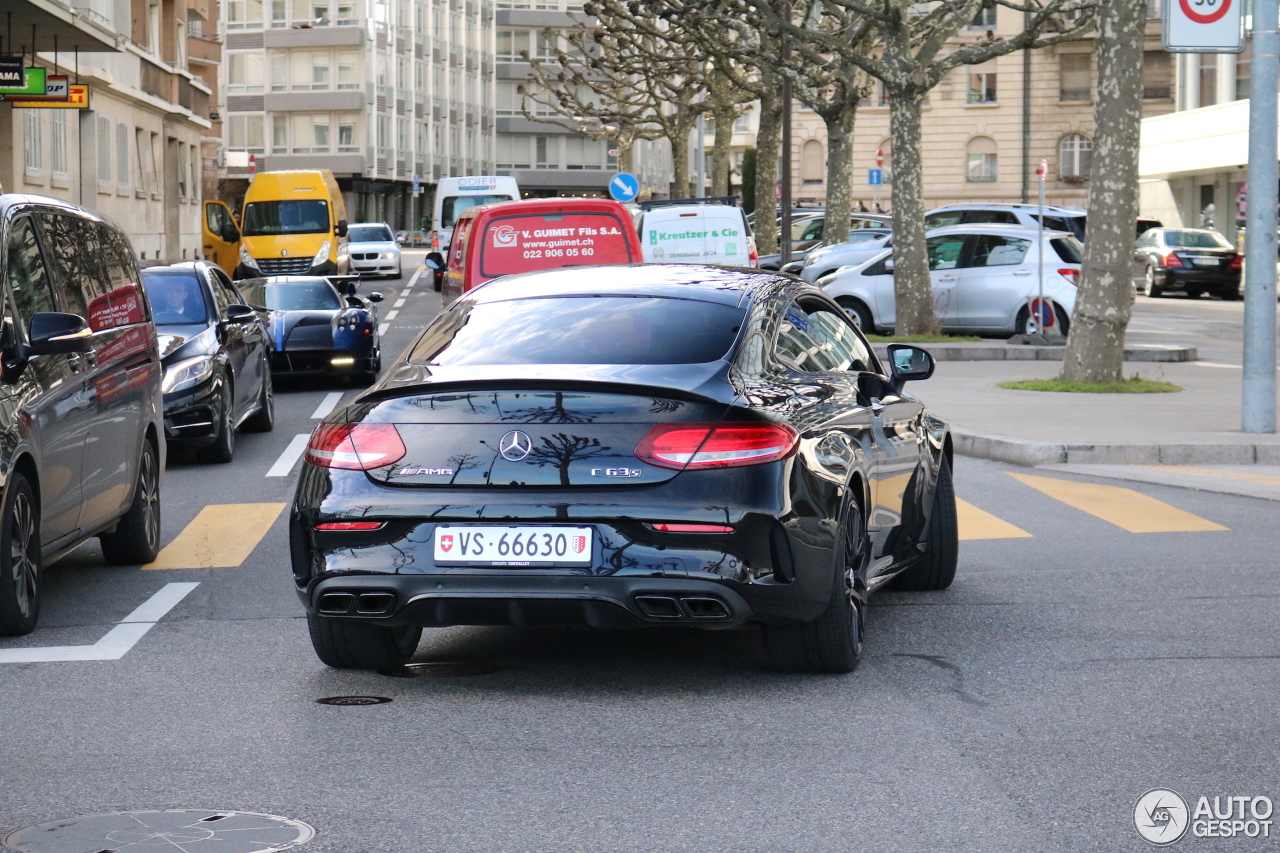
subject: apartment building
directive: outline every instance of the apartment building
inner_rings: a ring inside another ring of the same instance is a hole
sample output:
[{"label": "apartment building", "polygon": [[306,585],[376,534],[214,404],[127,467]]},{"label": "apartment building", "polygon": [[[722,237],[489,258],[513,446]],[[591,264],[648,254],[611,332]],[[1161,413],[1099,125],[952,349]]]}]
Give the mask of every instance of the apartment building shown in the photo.
[{"label": "apartment building", "polygon": [[13,41],[30,45],[33,26],[39,65],[67,73],[89,87],[89,109],[14,109],[10,103],[0,104],[0,182],[5,190],[51,196],[95,209],[123,226],[140,258],[196,258],[200,250],[201,138],[208,130],[210,87],[190,70],[188,28],[213,16],[208,0],[83,0],[74,11],[47,0],[13,0],[4,7],[11,15]]},{"label": "apartment building", "polygon": [[[219,192],[228,202],[238,202],[248,184],[247,155],[254,155],[257,170],[329,168],[338,180],[352,221],[384,221],[398,229],[419,228],[430,214],[431,185],[441,177],[492,173],[494,126],[493,0],[223,0],[224,56],[221,79],[224,170]],[[412,191],[415,175],[421,191],[416,197]]]},{"label": "apartment building", "polygon": [[[1053,204],[1086,206],[1094,130],[1095,67],[1092,37],[1046,49],[1010,54],[980,65],[955,69],[930,94],[922,116],[925,205],[987,201],[1014,202],[1037,199],[1036,169],[1041,159],[1049,161],[1046,200]],[[854,132],[855,197],[871,209],[875,190],[868,183],[868,170],[876,166],[877,151],[883,152],[885,185],[881,189],[881,203],[887,210],[892,208],[893,153],[889,129],[889,103],[881,88],[859,107]],[[826,134],[822,120],[812,112],[798,107],[793,118],[792,182],[796,200],[821,203],[825,200]],[[1149,8],[1144,44],[1144,118],[1173,111],[1174,73],[1172,57],[1160,48],[1160,4],[1154,0]],[[994,4],[983,10],[969,27],[954,38],[956,47],[986,37],[987,32],[1011,36],[1022,29],[1022,13]]]},{"label": "apartment building", "polygon": [[[515,177],[525,197],[558,196],[606,196],[609,181],[618,168],[615,151],[606,140],[592,137],[593,123],[584,120],[576,126],[572,118],[560,116],[539,105],[530,104],[534,119],[526,117],[518,87],[529,79],[530,67],[526,55],[553,62],[558,50],[569,47],[563,33],[576,22],[585,21],[580,0],[498,0],[496,30],[496,173]],[[664,141],[638,140],[632,148],[632,171],[640,181],[642,196],[666,197],[672,176],[669,145]]]}]

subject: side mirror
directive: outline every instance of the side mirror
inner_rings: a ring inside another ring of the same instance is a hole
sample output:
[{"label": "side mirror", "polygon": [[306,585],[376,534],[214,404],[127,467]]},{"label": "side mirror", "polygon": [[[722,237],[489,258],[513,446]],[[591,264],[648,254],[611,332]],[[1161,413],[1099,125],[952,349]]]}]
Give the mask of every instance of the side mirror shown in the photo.
[{"label": "side mirror", "polygon": [[220,234],[221,239],[225,242],[237,242],[240,238],[240,234],[237,228],[231,222],[225,222],[222,226]]},{"label": "side mirror", "polygon": [[227,307],[226,312],[226,318],[229,322],[236,323],[243,323],[250,322],[256,319],[257,315],[255,310],[249,306],[241,304],[232,304]]},{"label": "side mirror", "polygon": [[885,259],[884,263],[884,267],[887,272],[893,272],[894,268],[894,261],[891,257]]},{"label": "side mirror", "polygon": [[382,293],[376,291],[370,293],[367,298],[371,302],[375,303],[383,301],[384,297]]},{"label": "side mirror", "polygon": [[346,237],[348,233],[348,222],[344,219],[339,219],[335,229],[335,233],[339,238]]},{"label": "side mirror", "polygon": [[927,380],[932,376],[935,368],[935,362],[931,354],[919,347],[900,344],[891,344],[887,348],[891,371],[891,385],[895,391],[900,391],[905,382]]},{"label": "side mirror", "polygon": [[43,312],[32,315],[29,331],[29,350],[34,355],[81,353],[90,350],[92,333],[85,318],[78,315],[58,312]]},{"label": "side mirror", "polygon": [[436,271],[443,269],[445,265],[443,256],[438,252],[431,252],[426,255],[425,262],[426,266]]}]

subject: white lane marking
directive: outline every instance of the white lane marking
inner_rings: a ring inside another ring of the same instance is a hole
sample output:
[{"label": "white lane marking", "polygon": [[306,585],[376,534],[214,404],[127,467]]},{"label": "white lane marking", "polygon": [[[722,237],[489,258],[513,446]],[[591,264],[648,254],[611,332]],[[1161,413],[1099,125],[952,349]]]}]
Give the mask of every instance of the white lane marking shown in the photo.
[{"label": "white lane marking", "polygon": [[1225,363],[1220,363],[1201,361],[1195,361],[1190,364],[1207,367],[1215,368],[1238,369],[1242,369],[1242,365]]},{"label": "white lane marking", "polygon": [[390,326],[390,322],[384,322],[380,324],[378,331],[379,336],[385,335]]},{"label": "white lane marking", "polygon": [[285,477],[289,476],[294,466],[305,450],[310,434],[299,434],[294,437],[266,474],[265,477]]},{"label": "white lane marking", "polygon": [[0,663],[25,663],[104,660],[119,660],[164,616],[198,586],[199,582],[174,582],[167,584],[110,630],[103,638],[91,645],[0,649]]},{"label": "white lane marking", "polygon": [[386,320],[389,321],[394,320],[398,314],[398,309],[392,309],[386,316]]},{"label": "white lane marking", "polygon": [[424,265],[420,265],[411,278],[406,286],[405,291],[406,293],[413,288],[418,280],[428,268]]},{"label": "white lane marking", "polygon": [[323,400],[312,414],[310,419],[322,419],[331,413],[337,406],[341,400],[344,392],[332,392],[327,394]]},{"label": "white lane marking", "polygon": [[396,309],[402,308],[406,301],[406,298],[403,296],[394,303],[393,308]]}]

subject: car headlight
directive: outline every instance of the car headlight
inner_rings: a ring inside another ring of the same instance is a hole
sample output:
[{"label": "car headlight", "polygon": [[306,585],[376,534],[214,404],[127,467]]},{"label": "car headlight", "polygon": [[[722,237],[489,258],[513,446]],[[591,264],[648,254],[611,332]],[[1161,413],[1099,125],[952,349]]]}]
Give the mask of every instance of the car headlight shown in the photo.
[{"label": "car headlight", "polygon": [[259,269],[255,259],[250,255],[247,249],[244,245],[241,245],[240,250],[240,262],[244,265],[255,270]]},{"label": "car headlight", "polygon": [[808,267],[813,265],[823,256],[822,253],[811,252],[804,258],[804,267]]},{"label": "car headlight", "polygon": [[322,244],[313,259],[312,264],[313,267],[318,266],[324,263],[328,260],[330,249],[330,241],[326,239]]},{"label": "car headlight", "polygon": [[386,259],[394,259],[397,255],[397,253],[393,251],[389,251],[381,254],[381,258]]},{"label": "car headlight", "polygon": [[209,356],[200,356],[179,361],[165,370],[162,382],[162,393],[168,394],[195,386],[211,377],[213,372],[213,358]]}]

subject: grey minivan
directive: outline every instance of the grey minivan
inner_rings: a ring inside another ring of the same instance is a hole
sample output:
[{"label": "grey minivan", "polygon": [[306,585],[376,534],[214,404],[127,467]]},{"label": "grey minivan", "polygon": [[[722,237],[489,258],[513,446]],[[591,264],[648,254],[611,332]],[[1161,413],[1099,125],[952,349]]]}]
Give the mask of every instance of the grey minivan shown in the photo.
[{"label": "grey minivan", "polygon": [[154,560],[159,548],[161,478],[165,462],[160,361],[150,309],[128,239],[120,229],[90,211],[50,198],[12,194],[0,195],[0,280],[0,521],[0,636],[30,633],[38,621],[43,568],[95,536],[109,564],[139,564]]}]

